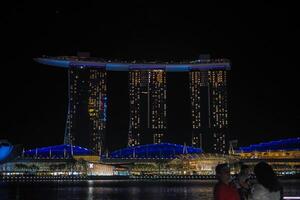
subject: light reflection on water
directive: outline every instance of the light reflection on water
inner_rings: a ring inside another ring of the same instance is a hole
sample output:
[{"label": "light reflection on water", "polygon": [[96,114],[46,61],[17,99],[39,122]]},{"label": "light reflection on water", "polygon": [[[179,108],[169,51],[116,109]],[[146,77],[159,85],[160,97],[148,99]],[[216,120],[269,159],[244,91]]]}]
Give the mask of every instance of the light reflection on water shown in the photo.
[{"label": "light reflection on water", "polygon": [[[110,180],[104,180],[102,181],[91,181],[69,182],[51,182],[29,183],[22,183],[8,184],[0,183],[0,199],[6,200],[15,199],[28,199],[32,200],[36,199],[75,200],[94,200],[98,199],[109,200],[120,200],[118,199],[127,200],[146,200],[150,199],[171,200],[184,199],[195,200],[193,199],[202,200],[212,199],[213,195],[213,187],[216,181],[206,180],[185,180],[176,181],[172,180],[168,181],[167,180],[161,181],[148,181]],[[283,183],[285,196],[300,196],[300,181],[294,180],[283,181]]]},{"label": "light reflection on water", "polygon": [[165,200],[172,199],[212,199],[212,189],[214,182],[212,181],[142,181],[144,182],[136,181],[96,181],[88,183],[88,190],[84,187],[79,187],[75,186],[76,190],[71,192],[74,197],[79,195],[84,199],[92,200],[95,199],[129,199],[136,200],[141,199],[145,200],[150,199],[161,199]]}]

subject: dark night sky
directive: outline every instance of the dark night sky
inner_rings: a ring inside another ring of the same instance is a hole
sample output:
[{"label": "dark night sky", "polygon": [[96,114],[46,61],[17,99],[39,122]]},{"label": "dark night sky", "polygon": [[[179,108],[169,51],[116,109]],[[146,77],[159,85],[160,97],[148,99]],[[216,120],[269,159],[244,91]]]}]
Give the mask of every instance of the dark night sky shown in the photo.
[{"label": "dark night sky", "polygon": [[[296,14],[291,8],[284,5],[253,4],[227,5],[209,4],[185,5],[173,2],[167,5],[132,2],[128,4],[115,2],[107,3],[84,1],[86,3],[64,3],[52,1],[41,1],[37,3],[19,3],[12,1],[2,10],[1,27],[1,43],[2,53],[0,89],[1,93],[0,108],[1,112],[0,139],[7,139],[14,144],[23,144],[28,147],[62,144],[67,106],[67,70],[41,65],[33,62],[32,58],[45,54],[53,56],[68,55],[76,55],[77,51],[89,51],[93,56],[106,58],[160,60],[196,59],[199,55],[208,53],[215,57],[229,58],[232,62],[229,96],[231,113],[231,137],[239,140],[240,145],[298,136],[300,132],[299,122],[300,118],[299,93],[298,58],[291,53],[299,51],[296,44],[298,35]],[[128,110],[127,73],[115,72],[109,76],[109,107],[108,137],[112,149],[125,146],[128,127]],[[174,142],[183,143],[184,139],[188,144],[189,121],[187,81],[187,74],[168,74],[168,117],[169,133],[174,135]]]}]

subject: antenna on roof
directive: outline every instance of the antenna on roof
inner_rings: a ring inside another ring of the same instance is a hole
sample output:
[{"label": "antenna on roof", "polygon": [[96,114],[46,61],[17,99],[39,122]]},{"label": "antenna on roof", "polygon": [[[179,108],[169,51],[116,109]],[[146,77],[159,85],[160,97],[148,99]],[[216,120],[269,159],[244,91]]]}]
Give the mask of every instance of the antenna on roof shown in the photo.
[{"label": "antenna on roof", "polygon": [[65,159],[66,155],[66,149],[64,147],[64,155],[63,153]]},{"label": "antenna on roof", "polygon": [[73,158],[73,146],[71,142],[71,155]]},{"label": "antenna on roof", "polygon": [[238,145],[238,140],[232,140],[230,141],[229,142],[229,151],[228,152],[230,155],[235,154],[235,150],[233,149],[236,149]]},{"label": "antenna on roof", "polygon": [[36,147],[35,156],[37,159],[38,150]]},{"label": "antenna on roof", "polygon": [[100,144],[99,151],[98,150],[99,154],[99,159],[101,160],[102,153],[102,149]]},{"label": "antenna on roof", "polygon": [[229,155],[231,155],[235,154],[235,152],[231,143],[230,142],[229,151]]},{"label": "antenna on roof", "polygon": [[135,147],[133,150],[133,158],[135,158]]},{"label": "antenna on roof", "polygon": [[187,154],[188,153],[187,150],[186,143],[184,141],[183,154]]}]

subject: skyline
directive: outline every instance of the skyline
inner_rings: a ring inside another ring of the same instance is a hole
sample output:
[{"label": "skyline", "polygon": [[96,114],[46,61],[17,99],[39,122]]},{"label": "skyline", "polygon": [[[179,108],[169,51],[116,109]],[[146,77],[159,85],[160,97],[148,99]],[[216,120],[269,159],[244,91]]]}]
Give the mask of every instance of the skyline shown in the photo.
[{"label": "skyline", "polygon": [[[107,61],[100,58],[91,57],[87,54],[78,53],[78,57],[47,57],[33,59],[39,63],[56,67],[62,67],[68,69],[68,111],[64,144],[73,144],[89,148],[95,151],[100,152],[107,148],[107,144],[115,141],[106,141],[107,135],[114,134],[106,131],[106,122],[115,117],[110,115],[109,110],[112,109],[106,105],[110,98],[107,94],[107,76],[110,76],[109,71],[128,71],[129,118],[128,137],[128,146],[134,146],[144,144],[155,144],[163,142],[173,142],[174,136],[167,132],[167,128],[168,108],[167,101],[175,101],[167,99],[167,73],[173,72],[188,74],[189,96],[189,114],[188,119],[189,125],[186,129],[184,134],[189,135],[188,141],[184,140],[184,143],[188,143],[194,147],[199,147],[208,152],[216,152],[224,154],[227,150],[230,137],[228,133],[228,99],[227,90],[228,74],[230,70],[230,61],[227,59],[211,58],[207,55],[203,56],[196,61],[174,62],[170,63],[146,62]],[[175,123],[181,123],[182,120],[177,112],[178,121]],[[179,95],[175,100],[183,97]],[[176,112],[181,105],[177,105]],[[110,116],[107,120],[107,115]],[[176,137],[181,137],[182,134]]]},{"label": "skyline", "polygon": [[[43,54],[56,56],[61,55],[76,55],[77,51],[90,51],[92,56],[108,58],[173,60],[196,59],[201,54],[209,53],[214,57],[224,57],[230,59],[232,63],[229,91],[231,115],[232,136],[238,139],[240,146],[266,141],[299,136],[299,105],[297,73],[297,61],[291,51],[295,45],[294,40],[296,35],[293,14],[289,8],[267,6],[239,9],[219,7],[211,7],[198,13],[196,8],[189,7],[188,11],[183,11],[179,6],[171,9],[153,5],[149,7],[138,3],[138,9],[126,5],[127,11],[117,7],[110,6],[100,12],[92,3],[87,3],[82,6],[77,4],[56,6],[47,1],[44,5],[38,4],[40,9],[31,8],[32,4],[12,3],[5,12],[4,35],[7,39],[3,47],[6,51],[1,55],[4,59],[1,83],[1,90],[4,94],[1,100],[1,124],[0,129],[1,139],[7,139],[14,144],[19,143],[29,147],[53,145],[63,143],[63,137],[67,107],[67,72],[62,69],[57,69],[37,64],[32,59]],[[127,104],[125,101],[118,105],[117,99],[127,99],[126,86],[113,82],[117,81],[127,83],[127,75],[120,72],[112,72],[115,78],[111,82],[111,88],[120,92],[111,94],[112,104],[117,106],[110,112],[114,115]],[[188,85],[181,85],[187,77],[176,74],[170,74],[166,84],[175,86],[169,90],[170,98],[186,93]],[[127,132],[124,127],[128,128],[128,122],[117,118],[113,119],[116,127],[107,127],[113,132]],[[173,127],[171,131],[176,135],[185,130],[185,124],[181,127]],[[179,103],[185,103],[186,99],[178,100],[169,104],[172,109]],[[187,116],[184,106],[179,111],[183,116]],[[82,23],[82,29],[73,28],[77,25]],[[178,119],[171,117],[170,122],[175,123]],[[106,16],[113,11],[119,14]],[[48,137],[40,137],[41,133]]]}]

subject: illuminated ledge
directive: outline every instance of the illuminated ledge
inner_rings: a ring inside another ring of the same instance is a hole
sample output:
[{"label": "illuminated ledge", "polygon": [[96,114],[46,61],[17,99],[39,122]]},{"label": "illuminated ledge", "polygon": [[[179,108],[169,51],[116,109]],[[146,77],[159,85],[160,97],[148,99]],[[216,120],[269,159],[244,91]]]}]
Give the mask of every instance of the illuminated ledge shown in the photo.
[{"label": "illuminated ledge", "polygon": [[164,70],[168,72],[185,72],[195,70],[215,70],[219,69],[226,70],[230,70],[230,63],[228,62],[194,63],[188,63],[184,64],[178,63],[179,64],[174,63],[170,64],[158,63],[119,63],[115,62],[95,61],[87,61],[67,59],[45,58],[35,58],[34,60],[39,63],[43,64],[57,67],[68,68],[71,66],[75,66],[84,68],[86,67],[90,67],[103,68],[108,71],[119,71],[142,70]]}]

